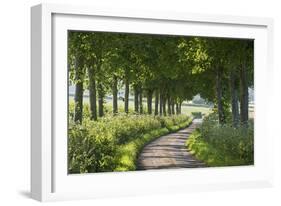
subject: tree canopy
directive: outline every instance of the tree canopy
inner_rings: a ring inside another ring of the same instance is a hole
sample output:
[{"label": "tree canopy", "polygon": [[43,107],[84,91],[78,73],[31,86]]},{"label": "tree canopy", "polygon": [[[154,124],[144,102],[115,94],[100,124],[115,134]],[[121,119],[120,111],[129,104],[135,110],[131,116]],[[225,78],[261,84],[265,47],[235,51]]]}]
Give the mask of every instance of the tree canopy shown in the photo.
[{"label": "tree canopy", "polygon": [[[118,92],[122,87],[125,91],[124,100],[124,111],[129,114],[129,96],[130,92],[134,94],[134,113],[145,113],[153,115],[167,115],[180,114],[183,101],[190,100],[197,94],[215,105],[214,111],[218,113],[220,125],[224,123],[228,117],[232,117],[233,125],[237,127],[237,123],[247,124],[248,118],[248,88],[253,86],[253,59],[254,41],[247,39],[236,39],[178,36],[99,32],[68,31],[68,54],[69,84],[75,85],[75,108],[74,121],[83,122],[83,92],[88,88],[90,100],[91,119],[96,120],[104,115],[104,100],[107,95],[112,95],[112,114],[118,113]],[[146,98],[147,110],[143,111],[143,98]],[[154,101],[154,109],[152,106]]]}]

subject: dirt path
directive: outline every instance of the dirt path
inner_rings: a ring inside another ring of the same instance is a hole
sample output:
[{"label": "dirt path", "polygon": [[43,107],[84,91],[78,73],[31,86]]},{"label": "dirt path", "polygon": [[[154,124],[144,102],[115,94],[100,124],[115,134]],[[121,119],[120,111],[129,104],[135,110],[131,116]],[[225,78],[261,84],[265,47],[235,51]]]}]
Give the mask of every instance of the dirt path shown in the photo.
[{"label": "dirt path", "polygon": [[205,167],[204,163],[197,160],[188,152],[186,148],[185,143],[189,136],[193,131],[193,130],[201,124],[200,120],[194,120],[192,124],[188,127],[177,132],[166,135],[159,138],[145,146],[138,158],[138,169],[141,170],[153,169],[176,168],[190,168]]}]

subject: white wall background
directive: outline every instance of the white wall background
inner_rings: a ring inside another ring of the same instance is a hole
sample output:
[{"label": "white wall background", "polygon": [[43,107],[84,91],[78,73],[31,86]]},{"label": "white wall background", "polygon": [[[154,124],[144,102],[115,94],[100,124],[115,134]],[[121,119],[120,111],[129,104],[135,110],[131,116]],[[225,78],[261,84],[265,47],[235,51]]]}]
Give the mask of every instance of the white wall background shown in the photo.
[{"label": "white wall background", "polygon": [[[38,205],[39,203],[29,198],[30,164],[30,67],[30,6],[46,1],[28,0],[7,0],[1,2],[0,11],[0,23],[1,27],[0,36],[0,152],[0,205]],[[89,5],[95,6],[99,5],[120,8],[148,9],[153,10],[186,12],[212,14],[221,14],[245,16],[261,16],[274,18],[275,23],[274,38],[275,80],[275,90],[276,108],[272,108],[272,129],[276,133],[275,146],[275,187],[270,189],[247,189],[236,191],[220,191],[171,195],[164,195],[92,200],[86,200],[78,202],[68,202],[48,203],[46,204],[73,205],[81,204],[84,205],[159,205],[229,205],[252,205],[256,204],[265,205],[281,205],[281,198],[280,200],[281,189],[280,179],[281,173],[281,153],[281,134],[278,123],[280,120],[281,109],[277,108],[281,101],[281,74],[280,70],[281,66],[279,60],[281,56],[281,17],[279,1],[269,0],[188,0],[174,0],[170,1],[160,0],[85,0],[55,0],[47,2],[60,3],[65,3]]]}]

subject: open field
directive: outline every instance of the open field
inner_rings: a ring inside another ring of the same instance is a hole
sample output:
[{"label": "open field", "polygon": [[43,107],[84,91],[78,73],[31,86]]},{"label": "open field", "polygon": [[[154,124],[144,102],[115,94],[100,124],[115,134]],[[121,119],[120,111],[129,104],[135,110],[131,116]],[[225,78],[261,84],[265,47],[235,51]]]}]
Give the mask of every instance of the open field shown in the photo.
[{"label": "open field", "polygon": [[[183,103],[182,108],[182,114],[187,114],[185,115],[191,116],[193,112],[200,112],[205,115],[207,115],[211,112],[212,108],[210,107],[204,107],[201,105],[187,105]],[[112,100],[110,99],[106,99],[105,102],[105,107],[108,112],[111,112],[112,110]],[[124,112],[124,101],[120,100],[118,100],[118,108],[120,112]],[[134,109],[134,103],[132,99],[130,99],[129,104],[129,111],[133,111]],[[144,112],[147,111],[146,99],[144,97],[143,106]],[[89,104],[89,98],[87,97],[83,97],[84,103]],[[74,102],[74,100],[73,96],[69,96],[70,103]],[[154,101],[152,104],[152,108],[154,108]]]},{"label": "open field", "polygon": [[[182,114],[187,114],[185,115],[191,116],[193,112],[200,112],[204,115],[206,116],[207,115],[212,111],[212,108],[210,107],[205,107],[201,105],[192,105],[188,104],[188,105],[184,102],[182,106]],[[106,99],[105,106],[106,109],[111,112],[112,110],[112,100],[110,99]],[[118,108],[120,112],[124,112],[124,101],[120,100],[118,100]],[[251,105],[249,108],[249,118],[252,119],[254,118],[254,105]],[[134,105],[133,99],[130,99],[129,104],[129,111],[133,111],[134,109]],[[83,97],[84,103],[88,104],[89,102],[89,98],[87,97]],[[145,112],[147,109],[145,98],[144,99],[143,106]],[[69,96],[70,103],[74,102],[74,100],[73,96]],[[152,104],[154,109],[154,101]]]}]

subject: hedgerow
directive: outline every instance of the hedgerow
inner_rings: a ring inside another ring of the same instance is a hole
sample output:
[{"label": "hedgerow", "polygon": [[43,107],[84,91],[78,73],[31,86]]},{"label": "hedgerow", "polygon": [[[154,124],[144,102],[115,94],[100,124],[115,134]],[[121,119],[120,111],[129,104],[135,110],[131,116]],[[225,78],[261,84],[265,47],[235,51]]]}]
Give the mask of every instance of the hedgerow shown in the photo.
[{"label": "hedgerow", "polygon": [[[105,172],[118,170],[119,171],[130,170],[135,169],[135,166],[137,155],[141,149],[146,143],[159,136],[178,129],[189,124],[191,120],[188,116],[182,115],[163,117],[148,115],[121,114],[117,115],[111,116],[108,115],[96,121],[92,121],[88,119],[83,120],[82,124],[73,123],[70,117],[68,140],[68,159],[69,173]],[[123,160],[127,158],[132,160],[126,161]]]}]

